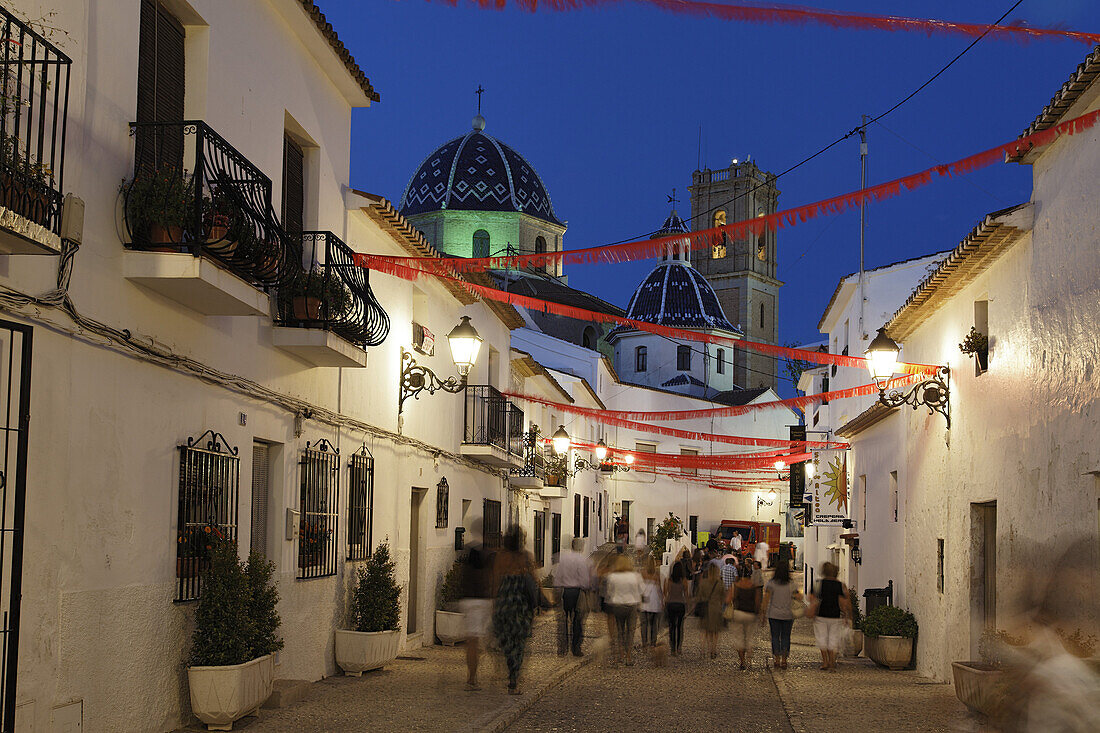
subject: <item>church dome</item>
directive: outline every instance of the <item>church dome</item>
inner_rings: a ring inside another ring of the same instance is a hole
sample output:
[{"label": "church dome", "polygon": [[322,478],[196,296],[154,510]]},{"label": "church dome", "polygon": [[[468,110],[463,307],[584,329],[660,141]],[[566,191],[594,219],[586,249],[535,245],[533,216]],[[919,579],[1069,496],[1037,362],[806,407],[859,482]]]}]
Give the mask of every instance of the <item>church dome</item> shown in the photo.
[{"label": "church dome", "polygon": [[540,177],[531,165],[511,147],[484,133],[485,119],[478,115],[471,131],[446,143],[427,156],[409,181],[401,200],[400,213],[407,216],[446,209],[524,213],[559,226],[565,226],[554,214],[549,195]]},{"label": "church dome", "polygon": [[[628,309],[627,318],[680,328],[718,329],[740,333],[727,319],[712,287],[702,275],[688,264],[678,260],[668,260],[658,264],[638,287],[632,296]],[[621,326],[614,330],[628,330]]]},{"label": "church dome", "polygon": [[661,229],[651,234],[651,238],[655,238],[677,234],[685,234],[689,231],[686,224],[674,209],[665,221]]}]

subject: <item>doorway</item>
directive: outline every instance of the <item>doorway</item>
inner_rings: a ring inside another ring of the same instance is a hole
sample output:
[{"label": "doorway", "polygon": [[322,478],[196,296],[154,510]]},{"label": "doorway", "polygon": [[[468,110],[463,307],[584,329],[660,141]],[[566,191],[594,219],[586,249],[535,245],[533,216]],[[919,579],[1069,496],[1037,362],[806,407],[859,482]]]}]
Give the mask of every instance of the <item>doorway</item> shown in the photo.
[{"label": "doorway", "polygon": [[983,631],[996,628],[997,582],[997,567],[996,537],[997,529],[997,506],[994,502],[971,503],[971,559],[970,596],[971,658],[978,658],[978,645]]},{"label": "doorway", "polygon": [[409,565],[408,598],[406,628],[408,636],[418,632],[418,581],[420,573],[421,509],[423,499],[428,489],[413,487],[411,494],[410,504]]}]

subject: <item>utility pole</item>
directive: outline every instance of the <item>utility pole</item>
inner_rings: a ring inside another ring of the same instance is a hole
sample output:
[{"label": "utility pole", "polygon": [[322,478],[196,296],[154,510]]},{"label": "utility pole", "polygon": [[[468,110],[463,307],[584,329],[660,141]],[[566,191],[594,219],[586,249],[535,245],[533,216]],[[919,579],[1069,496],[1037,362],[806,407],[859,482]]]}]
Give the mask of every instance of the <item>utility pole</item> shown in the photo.
[{"label": "utility pole", "polygon": [[[865,296],[864,280],[865,276],[864,256],[865,238],[865,201],[861,196],[860,207],[860,245],[859,268],[859,292],[860,302],[859,333],[862,340],[867,340],[867,330],[864,322]],[[859,129],[860,135],[860,152],[861,174],[860,189],[862,194],[866,186],[866,161],[867,153],[866,128],[868,117],[862,114],[862,124]]]}]

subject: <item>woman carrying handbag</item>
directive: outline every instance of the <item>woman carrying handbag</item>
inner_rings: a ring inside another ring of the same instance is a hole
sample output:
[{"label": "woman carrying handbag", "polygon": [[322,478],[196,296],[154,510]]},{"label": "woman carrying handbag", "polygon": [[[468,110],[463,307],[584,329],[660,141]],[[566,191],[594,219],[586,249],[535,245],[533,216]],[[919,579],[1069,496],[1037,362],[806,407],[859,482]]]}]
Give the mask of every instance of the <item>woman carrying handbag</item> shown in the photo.
[{"label": "woman carrying handbag", "polygon": [[695,595],[696,606],[695,615],[700,617],[705,641],[703,651],[704,655],[708,653],[711,659],[715,659],[717,655],[718,634],[723,624],[723,609],[722,604],[725,588],[720,576],[718,567],[712,563],[707,563]]},{"label": "woman carrying handbag", "polygon": [[810,607],[805,615],[814,619],[814,635],[823,660],[820,669],[828,671],[836,669],[836,660],[847,633],[847,621],[850,617],[851,609],[848,590],[837,578],[839,568],[831,562],[825,562],[821,568],[821,577],[810,596]]},{"label": "woman carrying handbag", "polygon": [[785,558],[777,562],[773,578],[768,581],[764,588],[762,608],[760,614],[761,624],[766,618],[770,629],[772,655],[777,669],[786,669],[790,646],[791,631],[795,619],[805,614],[805,605],[791,582],[789,564]]}]

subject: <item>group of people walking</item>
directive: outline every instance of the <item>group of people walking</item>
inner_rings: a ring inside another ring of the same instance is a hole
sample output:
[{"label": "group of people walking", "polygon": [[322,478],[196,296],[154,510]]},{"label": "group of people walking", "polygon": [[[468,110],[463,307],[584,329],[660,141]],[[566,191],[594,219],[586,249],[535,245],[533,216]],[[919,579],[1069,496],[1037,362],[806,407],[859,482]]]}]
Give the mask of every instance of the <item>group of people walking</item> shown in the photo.
[{"label": "group of people walking", "polygon": [[[554,573],[555,599],[558,605],[558,655],[583,656],[585,617],[591,611],[605,614],[614,659],[633,666],[635,629],[641,625],[641,648],[655,649],[662,616],[668,626],[668,651],[672,657],[682,656],[685,619],[690,615],[699,618],[703,657],[717,658],[720,633],[728,630],[742,670],[751,668],[757,627],[768,626],[775,669],[787,669],[794,619],[804,613],[814,617],[815,636],[822,655],[822,669],[833,669],[847,629],[844,619],[850,615],[848,592],[837,579],[837,567],[827,562],[806,606],[792,580],[788,560],[778,560],[771,578],[765,581],[763,562],[753,557],[724,554],[715,543],[706,549],[682,550],[663,579],[652,553],[640,549],[632,556],[621,543],[594,565],[583,538],[575,538],[570,549],[561,552]],[[467,620],[467,689],[480,689],[477,674],[480,643],[492,636],[507,665],[509,693],[519,694],[518,683],[536,608],[549,606],[536,581],[533,557],[524,548],[524,532],[513,526],[503,537],[502,548],[490,555],[482,548],[472,548],[466,556],[462,608]]]}]

